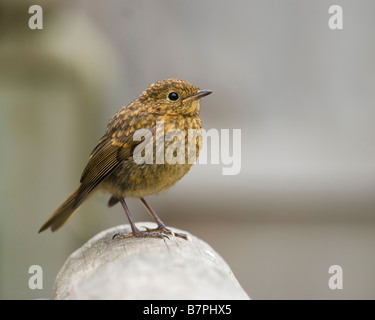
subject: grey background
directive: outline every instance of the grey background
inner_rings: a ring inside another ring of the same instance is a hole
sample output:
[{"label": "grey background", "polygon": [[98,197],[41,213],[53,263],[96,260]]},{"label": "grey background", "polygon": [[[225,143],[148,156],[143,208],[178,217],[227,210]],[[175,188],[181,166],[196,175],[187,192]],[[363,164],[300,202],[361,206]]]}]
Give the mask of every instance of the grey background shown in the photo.
[{"label": "grey background", "polygon": [[[40,225],[77,186],[89,154],[104,131],[108,120],[118,109],[138,96],[151,82],[170,77],[183,78],[202,89],[211,89],[214,93],[201,102],[201,117],[205,129],[242,129],[242,169],[238,176],[222,176],[223,165],[197,165],[166,195],[150,197],[149,202],[167,224],[191,232],[206,241],[225,259],[248,294],[255,299],[375,299],[375,256],[373,248],[375,237],[375,89],[374,1],[230,1],[211,0],[103,1],[96,0],[64,1],[37,1],[44,11],[44,30],[28,29],[30,1],[0,1],[0,291],[1,299],[50,298],[54,279],[68,255],[101,230],[127,222],[120,206],[107,209],[108,196],[94,196],[59,232],[36,234]],[[333,4],[342,5],[344,12],[344,30],[328,29],[328,7]],[[43,268],[43,290],[30,290],[28,268],[35,263]],[[332,264],[343,267],[343,290],[330,290],[328,269]],[[129,200],[130,208],[136,221],[151,220],[138,200]]]}]

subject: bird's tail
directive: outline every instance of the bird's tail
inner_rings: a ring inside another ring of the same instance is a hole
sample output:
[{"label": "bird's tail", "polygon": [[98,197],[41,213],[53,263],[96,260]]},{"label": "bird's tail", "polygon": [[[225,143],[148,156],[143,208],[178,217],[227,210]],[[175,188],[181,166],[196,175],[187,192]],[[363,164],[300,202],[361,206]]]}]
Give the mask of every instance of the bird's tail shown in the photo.
[{"label": "bird's tail", "polygon": [[87,198],[87,196],[81,196],[79,190],[79,188],[71,194],[55,211],[41,227],[38,232],[39,233],[49,228],[53,231],[55,231],[65,224],[67,221]]}]

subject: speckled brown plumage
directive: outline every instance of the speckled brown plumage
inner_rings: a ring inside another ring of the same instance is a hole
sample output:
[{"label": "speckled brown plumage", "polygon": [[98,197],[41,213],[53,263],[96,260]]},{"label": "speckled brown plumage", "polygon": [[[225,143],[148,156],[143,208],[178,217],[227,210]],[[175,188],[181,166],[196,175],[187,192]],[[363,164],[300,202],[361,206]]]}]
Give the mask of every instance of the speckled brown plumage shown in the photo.
[{"label": "speckled brown plumage", "polygon": [[[166,191],[187,173],[192,165],[188,160],[192,153],[198,155],[200,146],[199,139],[194,139],[194,148],[188,149],[188,130],[194,130],[199,137],[201,127],[199,99],[212,91],[202,91],[182,79],[167,79],[152,84],[134,101],[120,109],[109,121],[105,134],[100,140],[90,155],[88,163],[82,173],[79,187],[52,215],[40,228],[39,232],[49,228],[54,231],[61,227],[89,196],[99,190],[112,194],[109,203],[110,207],[120,201],[132,227],[132,233],[119,236],[123,239],[130,236],[149,237],[163,237],[163,234],[171,234],[144,199],[145,196]],[[140,199],[159,226],[153,230],[139,231],[135,226],[125,202],[126,197],[135,197]],[[140,129],[147,129],[152,134],[153,150],[153,162],[140,164],[134,161],[134,150],[142,141],[133,141],[133,134]],[[185,163],[157,163],[156,155],[163,153],[173,143],[183,143],[185,150]],[[157,144],[156,137],[161,134],[166,134],[171,130],[179,130],[180,134],[172,141],[166,141],[161,145]]]}]

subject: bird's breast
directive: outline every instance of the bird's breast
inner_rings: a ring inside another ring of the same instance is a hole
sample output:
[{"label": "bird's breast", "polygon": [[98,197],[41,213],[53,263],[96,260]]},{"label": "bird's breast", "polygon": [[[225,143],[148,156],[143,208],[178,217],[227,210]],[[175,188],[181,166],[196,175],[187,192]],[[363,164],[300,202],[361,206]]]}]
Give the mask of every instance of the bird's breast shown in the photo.
[{"label": "bird's breast", "polygon": [[[156,121],[152,139],[146,144],[139,145],[139,149],[134,151],[133,157],[124,160],[119,165],[108,177],[103,183],[102,188],[119,198],[122,197],[142,197],[167,191],[172,186],[188,172],[198,156],[200,147],[201,133],[201,120],[197,117],[173,117],[169,116],[160,118]],[[134,159],[137,151],[138,158]]]}]

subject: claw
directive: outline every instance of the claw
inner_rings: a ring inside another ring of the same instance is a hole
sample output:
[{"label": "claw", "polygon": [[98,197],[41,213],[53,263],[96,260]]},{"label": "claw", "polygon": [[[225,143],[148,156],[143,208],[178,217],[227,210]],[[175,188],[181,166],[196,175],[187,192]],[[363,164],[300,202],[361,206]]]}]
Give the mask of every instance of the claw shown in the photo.
[{"label": "claw", "polygon": [[144,238],[152,238],[165,239],[163,238],[171,239],[166,235],[161,233],[153,232],[144,231],[146,232],[137,231],[139,232],[123,233],[125,234],[118,233],[113,236],[112,239],[118,238],[119,239],[124,239],[133,237]]},{"label": "claw", "polygon": [[176,233],[167,228],[162,226],[158,226],[157,228],[149,228],[145,226],[141,226],[145,229],[145,232],[151,233],[158,232],[156,233],[161,233],[177,237],[187,240],[189,239],[187,235],[182,233]]}]

